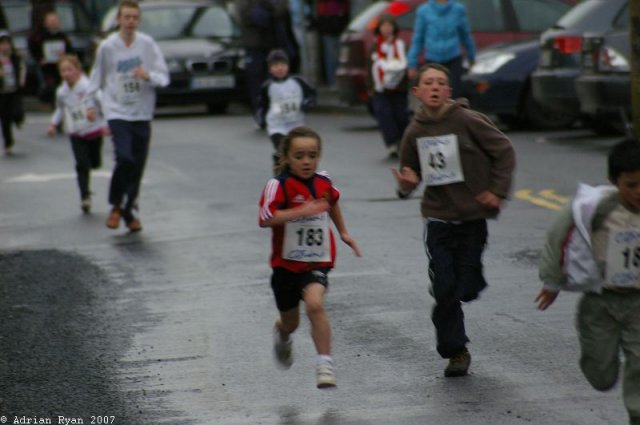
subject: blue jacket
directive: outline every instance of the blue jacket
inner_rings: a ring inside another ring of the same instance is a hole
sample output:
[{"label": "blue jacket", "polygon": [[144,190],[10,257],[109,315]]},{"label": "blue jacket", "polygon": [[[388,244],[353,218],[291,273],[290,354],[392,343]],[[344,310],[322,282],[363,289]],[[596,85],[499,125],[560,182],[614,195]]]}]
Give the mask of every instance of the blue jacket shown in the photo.
[{"label": "blue jacket", "polygon": [[425,58],[427,62],[434,62],[443,63],[462,55],[461,44],[465,46],[468,61],[475,61],[475,46],[466,14],[465,6],[454,0],[450,0],[442,5],[434,0],[430,0],[417,9],[413,35],[411,46],[407,56],[410,69],[417,69],[419,52],[425,51]]}]

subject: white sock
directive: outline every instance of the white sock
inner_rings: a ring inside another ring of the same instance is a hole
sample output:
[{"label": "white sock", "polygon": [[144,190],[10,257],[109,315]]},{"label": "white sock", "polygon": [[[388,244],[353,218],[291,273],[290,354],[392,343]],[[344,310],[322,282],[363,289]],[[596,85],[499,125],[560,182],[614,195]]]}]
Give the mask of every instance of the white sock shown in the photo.
[{"label": "white sock", "polygon": [[332,356],[328,355],[318,355],[317,362],[317,364],[319,364],[323,362],[328,362],[332,364],[334,363]]}]

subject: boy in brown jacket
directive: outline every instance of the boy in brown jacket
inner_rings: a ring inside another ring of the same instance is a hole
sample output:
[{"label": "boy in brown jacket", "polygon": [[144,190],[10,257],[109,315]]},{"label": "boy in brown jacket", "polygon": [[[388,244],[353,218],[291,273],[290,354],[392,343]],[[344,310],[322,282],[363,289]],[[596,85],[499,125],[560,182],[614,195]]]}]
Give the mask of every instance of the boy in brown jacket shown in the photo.
[{"label": "boy in brown jacket", "polygon": [[450,360],[443,374],[449,377],[466,375],[472,358],[466,346],[469,341],[465,331],[462,303],[474,300],[487,285],[483,275],[482,255],[487,239],[487,219],[497,217],[503,202],[510,192],[515,164],[515,153],[510,140],[485,116],[469,109],[466,100],[452,100],[448,72],[441,64],[426,64],[419,70],[413,92],[421,104],[403,137],[400,155],[400,170],[391,169],[398,183],[398,195],[405,199],[423,180],[426,184],[420,210],[424,219],[424,243],[429,262],[430,292],[436,301],[431,317],[436,328],[437,350],[441,356]]}]

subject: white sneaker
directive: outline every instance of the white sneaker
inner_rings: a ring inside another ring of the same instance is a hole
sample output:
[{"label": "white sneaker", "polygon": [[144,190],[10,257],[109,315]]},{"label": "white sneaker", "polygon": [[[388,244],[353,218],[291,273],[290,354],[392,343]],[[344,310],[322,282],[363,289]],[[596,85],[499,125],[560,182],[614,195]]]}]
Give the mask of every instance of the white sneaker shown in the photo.
[{"label": "white sneaker", "polygon": [[332,388],[336,387],[336,380],[333,362],[327,360],[323,360],[318,363],[316,367],[317,388],[322,389]]},{"label": "white sneaker", "polygon": [[274,328],[274,354],[277,361],[279,365],[283,368],[287,369],[291,367],[293,363],[292,342],[291,337],[287,341],[283,341],[279,330],[276,325]]}]

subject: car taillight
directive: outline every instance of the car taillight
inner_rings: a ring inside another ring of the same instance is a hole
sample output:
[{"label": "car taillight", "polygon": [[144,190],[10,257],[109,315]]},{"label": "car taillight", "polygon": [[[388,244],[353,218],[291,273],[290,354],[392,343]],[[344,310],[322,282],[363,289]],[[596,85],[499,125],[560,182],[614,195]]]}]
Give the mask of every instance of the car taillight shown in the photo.
[{"label": "car taillight", "polygon": [[604,46],[599,52],[598,59],[598,67],[600,71],[621,71],[626,72],[630,71],[630,67],[629,62],[624,56],[614,49],[609,47]]},{"label": "car taillight", "polygon": [[554,49],[560,53],[565,54],[579,53],[582,49],[582,37],[578,36],[559,36],[554,39],[553,45]]},{"label": "car taillight", "polygon": [[388,13],[393,16],[397,16],[402,15],[406,13],[410,10],[410,6],[406,3],[400,2],[393,2],[388,6],[387,11]]}]

